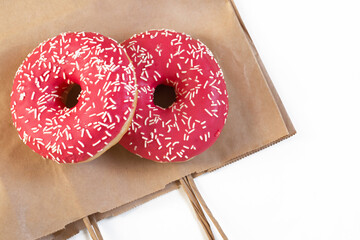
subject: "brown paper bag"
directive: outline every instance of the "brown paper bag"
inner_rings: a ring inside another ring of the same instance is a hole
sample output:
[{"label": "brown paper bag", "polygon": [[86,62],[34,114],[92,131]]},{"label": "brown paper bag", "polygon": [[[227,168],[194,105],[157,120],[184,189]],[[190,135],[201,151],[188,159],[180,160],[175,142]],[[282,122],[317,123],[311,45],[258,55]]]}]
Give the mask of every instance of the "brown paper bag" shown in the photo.
[{"label": "brown paper bag", "polygon": [[[219,168],[292,135],[295,131],[285,110],[261,62],[249,36],[232,2],[228,0],[202,0],[114,1],[86,0],[80,1],[21,1],[2,1],[0,9],[0,78],[2,86],[0,92],[0,222],[2,239],[33,239],[49,235],[47,239],[68,237],[78,232],[85,225],[79,219],[95,213],[98,219],[118,214],[177,187],[176,180],[193,173],[197,175]],[[10,93],[15,72],[27,54],[41,42],[62,32],[71,31],[95,31],[113,38],[120,42],[141,31],[159,28],[167,28],[187,33],[205,43],[213,52],[223,70],[228,91],[230,108],[228,120],[217,142],[209,149],[189,162],[177,164],[159,164],[133,155],[117,144],[99,158],[91,162],[75,165],[59,165],[49,160],[44,160],[19,140],[16,130],[12,125],[10,110]]]}]

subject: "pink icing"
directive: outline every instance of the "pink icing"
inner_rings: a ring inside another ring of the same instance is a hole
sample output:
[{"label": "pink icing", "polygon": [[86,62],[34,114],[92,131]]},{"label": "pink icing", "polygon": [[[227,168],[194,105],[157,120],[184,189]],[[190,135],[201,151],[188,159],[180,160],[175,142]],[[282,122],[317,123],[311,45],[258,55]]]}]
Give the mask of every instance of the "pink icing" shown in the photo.
[{"label": "pink icing", "polygon": [[[85,161],[102,151],[113,139],[117,137],[128,118],[132,109],[136,92],[136,83],[132,65],[121,46],[115,41],[96,33],[81,32],[64,33],[42,43],[29,54],[27,58],[19,68],[15,76],[11,98],[11,110],[13,121],[21,139],[33,150],[45,158],[48,158],[60,163],[73,163]],[[75,107],[70,109],[65,106],[62,100],[62,95],[69,85],[74,83],[79,84],[82,89]]]},{"label": "pink icing", "polygon": [[[176,162],[185,161],[204,151],[213,144],[218,137],[225,123],[228,112],[228,97],[222,71],[208,48],[202,43],[187,35],[169,30],[153,30],[135,35],[122,43],[134,65],[138,84],[138,105],[130,128],[119,143],[130,151],[142,157],[160,162]],[[176,92],[176,100],[169,108],[165,109],[155,105],[153,101],[153,94],[156,87],[161,84],[173,86]]]}]

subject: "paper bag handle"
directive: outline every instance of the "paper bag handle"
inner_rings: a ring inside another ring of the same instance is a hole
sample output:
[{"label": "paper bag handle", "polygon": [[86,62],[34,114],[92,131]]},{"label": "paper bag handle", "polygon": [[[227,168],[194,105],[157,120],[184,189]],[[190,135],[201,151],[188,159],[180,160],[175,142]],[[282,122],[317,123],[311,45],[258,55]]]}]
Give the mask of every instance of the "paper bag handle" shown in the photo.
[{"label": "paper bag handle", "polygon": [[179,180],[181,185],[182,185],[195,211],[199,220],[203,227],[207,235],[210,240],[215,240],[215,238],[209,223],[203,211],[204,209],[210,219],[213,223],[224,240],[228,240],[228,239],[224,232],[215,218],[206,204],[200,193],[197,188],[192,176],[191,175],[187,175]]},{"label": "paper bag handle", "polygon": [[[207,235],[210,240],[215,240],[215,238],[210,225],[205,214],[204,209],[207,215],[213,223],[224,240],[228,240],[228,239],[224,232],[215,218],[206,204],[197,187],[191,175],[187,175],[179,180],[187,195],[195,211],[197,216]],[[101,234],[94,215],[83,217],[83,221],[92,239],[93,240],[104,240]]]},{"label": "paper bag handle", "polygon": [[90,235],[93,240],[103,240],[103,238],[101,234],[94,215],[90,215],[92,216],[87,216],[83,218],[83,221]]}]

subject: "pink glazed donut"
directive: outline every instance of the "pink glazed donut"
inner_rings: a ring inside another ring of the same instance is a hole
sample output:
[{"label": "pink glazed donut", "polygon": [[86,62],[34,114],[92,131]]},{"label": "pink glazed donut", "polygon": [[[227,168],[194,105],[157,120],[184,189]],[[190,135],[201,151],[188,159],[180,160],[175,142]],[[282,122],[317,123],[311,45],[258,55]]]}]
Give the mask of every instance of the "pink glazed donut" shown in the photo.
[{"label": "pink glazed donut", "polygon": [[[130,128],[119,143],[130,151],[142,157],[159,162],[179,162],[188,160],[204,151],[213,144],[218,137],[225,123],[228,112],[228,97],[222,71],[210,50],[202,43],[185,34],[169,30],[152,30],[135,35],[122,43],[135,67],[136,76],[138,80],[138,105]],[[170,107],[164,108],[154,104],[154,92],[158,85],[166,85],[174,87],[176,95],[176,100]]]},{"label": "pink glazed donut", "polygon": [[[129,127],[135,110],[137,97],[136,80],[133,66],[122,47],[115,41],[97,33],[83,32],[74,32],[72,33],[64,33],[42,43],[29,54],[16,73],[11,94],[11,110],[13,121],[21,139],[33,150],[45,158],[51,159],[59,163],[75,163],[93,160],[121,139]],[[64,97],[73,85],[81,86],[81,91],[78,96],[76,105],[72,107],[66,107]]]}]

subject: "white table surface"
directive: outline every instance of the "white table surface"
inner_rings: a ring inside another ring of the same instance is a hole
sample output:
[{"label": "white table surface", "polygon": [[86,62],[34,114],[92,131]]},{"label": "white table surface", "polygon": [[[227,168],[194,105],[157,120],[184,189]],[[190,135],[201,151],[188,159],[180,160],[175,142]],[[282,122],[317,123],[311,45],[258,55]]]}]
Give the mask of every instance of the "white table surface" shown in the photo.
[{"label": "white table surface", "polygon": [[[289,139],[212,173],[201,176],[195,180],[199,189],[211,210],[230,239],[259,240],[280,239],[301,240],[306,239],[327,240],[360,239],[360,156],[359,152],[360,116],[360,0],[345,0],[341,1],[323,0],[236,0],[236,4],[248,30],[273,81],[298,132],[295,136]],[[121,215],[100,221],[99,226],[105,240],[132,239],[180,240],[187,239],[207,239],[183,190],[177,190],[160,197]],[[91,239],[86,231],[82,231],[71,240]]]}]

